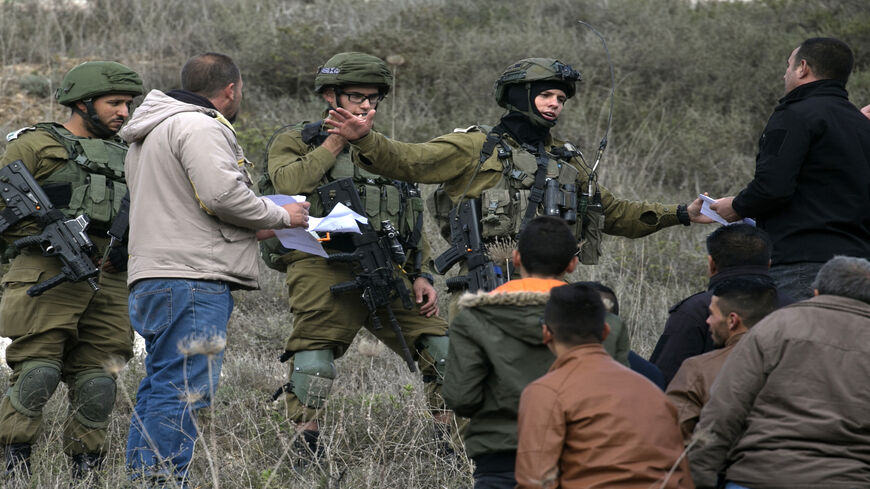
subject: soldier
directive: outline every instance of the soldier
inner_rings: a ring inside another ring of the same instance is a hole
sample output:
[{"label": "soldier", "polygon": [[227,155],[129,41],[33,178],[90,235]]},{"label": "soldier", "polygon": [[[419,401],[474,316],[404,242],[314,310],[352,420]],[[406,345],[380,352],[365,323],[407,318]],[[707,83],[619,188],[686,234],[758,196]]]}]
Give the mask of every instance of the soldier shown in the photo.
[{"label": "soldier", "polygon": [[[0,405],[0,443],[5,446],[6,476],[29,477],[31,448],[42,425],[42,410],[61,380],[69,386],[70,416],[64,424],[64,452],[71,457],[73,478],[84,478],[100,467],[105,453],[106,431],[115,400],[117,371],[132,355],[133,334],[128,317],[126,277],[126,248],[113,248],[101,265],[100,290],[95,293],[85,282],[63,283],[34,298],[25,293],[34,284],[61,272],[60,259],[43,256],[40,249],[22,248],[2,280],[4,291],[0,305],[0,334],[13,340],[6,350],[6,361],[13,370],[8,390]],[[103,254],[108,244],[107,233],[126,193],[124,162],[127,146],[115,135],[128,118],[133,97],[142,94],[142,82],[138,74],[122,64],[105,60],[81,63],[67,73],[55,95],[58,102],[71,108],[70,117],[65,124],[45,122],[10,133],[2,166],[20,159],[57,207],[70,217],[86,213],[90,218],[89,237]],[[2,236],[7,243],[36,233],[40,228],[32,219],[8,229]]]},{"label": "soldier", "polygon": [[576,83],[581,79],[581,74],[559,60],[544,58],[527,58],[510,65],[497,80],[495,86],[495,101],[508,111],[494,127],[472,126],[424,143],[412,144],[393,141],[371,130],[374,111],[363,118],[337,106],[327,121],[335,127],[329,131],[350,140],[356,151],[355,162],[364,169],[391,178],[405,179],[414,177],[419,183],[442,183],[433,196],[435,215],[444,229],[450,208],[467,199],[476,199],[480,217],[480,234],[485,243],[515,237],[524,224],[537,214],[557,215],[566,219],[572,226],[581,248],[580,259],[585,265],[598,262],[601,233],[637,238],[675,224],[706,223],[712,221],[700,214],[701,202],[699,198],[687,206],[620,200],[597,183],[595,170],[572,145],[554,138],[550,132],[557,122],[566,100],[574,96]]},{"label": "soldier", "polygon": [[[438,316],[437,298],[428,266],[428,246],[421,234],[423,202],[415,185],[385,178],[352,165],[347,140],[338,135],[328,133],[323,120],[297,124],[275,135],[268,151],[268,176],[279,194],[304,194],[311,203],[311,215],[323,215],[323,205],[315,190],[322,184],[349,177],[359,191],[369,221],[377,230],[382,220],[390,220],[399,232],[407,257],[404,267],[415,304],[412,310],[404,309],[398,297],[392,307],[404,337],[422,373],[430,405],[439,421],[446,421],[439,392],[447,355],[446,322]],[[294,327],[281,359],[290,359],[290,381],[285,387],[288,418],[294,422],[312,451],[316,454],[319,429],[317,418],[336,375],[333,360],[345,353],[360,327],[364,326],[388,346],[401,355],[400,341],[389,326],[374,330],[370,313],[356,293],[334,296],[329,286],[353,280],[356,272],[354,263],[335,263],[318,256],[294,250],[277,249],[271,240],[272,249],[264,252],[265,261],[286,272],[290,306],[294,317]],[[364,53],[348,52],[335,55],[319,68],[315,80],[315,91],[321,95],[331,109],[340,108],[355,116],[361,116],[374,109],[389,92],[393,82],[392,73],[381,59]],[[353,247],[348,236],[333,236],[323,245],[329,254],[352,251]],[[384,308],[378,308],[381,324],[390,325]]]}]

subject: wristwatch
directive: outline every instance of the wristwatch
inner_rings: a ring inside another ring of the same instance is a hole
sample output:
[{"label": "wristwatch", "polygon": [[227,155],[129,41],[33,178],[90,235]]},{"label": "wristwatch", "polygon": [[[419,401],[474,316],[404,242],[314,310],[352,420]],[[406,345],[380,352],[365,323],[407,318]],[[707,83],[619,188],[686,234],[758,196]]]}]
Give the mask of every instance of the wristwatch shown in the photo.
[{"label": "wristwatch", "polygon": [[690,226],[691,222],[687,208],[687,205],[683,204],[677,205],[676,214],[678,219],[680,223],[686,226]]}]

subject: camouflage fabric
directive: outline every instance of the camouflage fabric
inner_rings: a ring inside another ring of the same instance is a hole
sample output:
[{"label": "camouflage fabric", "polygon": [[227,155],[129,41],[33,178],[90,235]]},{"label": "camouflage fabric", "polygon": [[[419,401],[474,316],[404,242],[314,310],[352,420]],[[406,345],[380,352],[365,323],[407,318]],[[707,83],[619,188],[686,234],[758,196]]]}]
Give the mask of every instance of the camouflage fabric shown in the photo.
[{"label": "camouflage fabric", "polygon": [[[29,287],[60,272],[60,261],[54,257],[43,257],[38,250],[25,249],[13,260],[8,271],[2,278],[4,291],[0,304],[0,334],[13,340],[6,350],[6,363],[14,370],[9,383],[16,383],[22,362],[34,359],[45,359],[61,363],[63,379],[71,387],[75,375],[89,369],[101,369],[114,360],[121,365],[132,356],[133,333],[129,320],[127,301],[126,273],[102,273],[99,278],[101,289],[95,294],[86,283],[64,283],[35,298],[25,295]],[[56,172],[66,166],[68,155],[64,146],[43,129],[25,133],[11,141],[1,162],[3,166],[20,159],[42,185]],[[12,408],[7,395],[0,404],[0,444],[19,443],[35,443],[42,423],[41,417],[28,417]],[[68,455],[103,452],[107,430],[87,428],[70,415],[64,427],[64,450]],[[10,242],[16,238],[33,234],[38,228],[35,222],[19,224],[2,235],[5,241]],[[105,236],[91,233],[91,240],[102,249],[108,244]]]},{"label": "camouflage fabric", "polygon": [[[292,250],[281,259],[287,266],[287,284],[290,297],[289,302],[294,318],[294,328],[285,348],[291,352],[307,350],[331,349],[336,357],[343,355],[361,327],[365,327],[389,347],[401,355],[398,341],[390,327],[384,310],[378,311],[384,328],[374,331],[369,313],[356,292],[337,297],[328,290],[331,285],[351,280],[354,276],[354,265],[345,263],[327,263],[324,258]],[[305,142],[298,127],[278,135],[269,150],[268,169],[271,180],[277,192],[290,195],[303,194],[313,200],[311,215],[317,215],[315,209],[320,207],[314,189],[328,181],[349,176],[360,180],[372,188],[365,193],[376,198],[366,200],[367,212],[374,222],[375,216],[396,213],[390,200],[379,197],[395,187],[392,181],[371,173],[354,169],[348,154],[344,153],[337,158],[325,148]],[[446,336],[447,324],[442,318],[421,316],[418,307],[408,310],[402,307],[401,300],[397,298],[392,307],[409,348],[413,351],[421,335]],[[432,410],[444,409],[440,396],[440,385],[430,357],[424,352],[417,352],[417,364],[425,379],[432,380],[426,383],[427,397]],[[316,419],[318,414],[315,410],[304,407],[292,393],[286,395],[287,415],[290,420],[299,421]],[[424,241],[421,246],[423,271],[429,271],[428,246]],[[405,285],[412,291],[411,284],[408,280]],[[422,212],[422,206],[415,212]],[[327,251],[331,250],[327,242]]]}]

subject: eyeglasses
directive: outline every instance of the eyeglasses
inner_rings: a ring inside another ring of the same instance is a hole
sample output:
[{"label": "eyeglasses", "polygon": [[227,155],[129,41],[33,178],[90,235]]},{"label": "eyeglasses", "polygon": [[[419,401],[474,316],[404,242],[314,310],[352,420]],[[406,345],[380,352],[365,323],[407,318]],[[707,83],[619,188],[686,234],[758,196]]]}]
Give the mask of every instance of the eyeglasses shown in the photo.
[{"label": "eyeglasses", "polygon": [[367,100],[372,105],[377,105],[380,101],[384,99],[385,95],[380,93],[376,93],[371,95],[367,95],[357,92],[346,92],[342,91],[339,93],[346,96],[351,103],[357,104],[361,104]]}]

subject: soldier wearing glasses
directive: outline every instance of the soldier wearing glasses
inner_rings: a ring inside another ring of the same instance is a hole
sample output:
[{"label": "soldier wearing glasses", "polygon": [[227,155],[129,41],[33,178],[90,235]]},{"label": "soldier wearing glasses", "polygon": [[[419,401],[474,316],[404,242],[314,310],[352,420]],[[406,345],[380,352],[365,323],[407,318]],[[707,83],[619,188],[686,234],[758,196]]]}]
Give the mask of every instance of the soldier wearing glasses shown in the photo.
[{"label": "soldier wearing glasses", "polygon": [[[430,403],[437,417],[447,418],[441,410],[440,386],[447,354],[446,322],[438,316],[437,298],[428,269],[428,246],[422,236],[422,199],[415,185],[388,179],[355,166],[351,162],[348,142],[341,136],[328,134],[323,119],[284,127],[273,136],[268,149],[268,177],[277,193],[292,195],[304,194],[311,203],[311,215],[321,216],[324,210],[316,190],[321,184],[350,177],[359,191],[368,220],[377,230],[382,220],[390,220],[401,236],[400,240],[406,252],[407,287],[411,292],[414,308],[408,311],[397,298],[392,307],[407,343],[422,373]],[[263,243],[263,258],[270,267],[286,271],[294,327],[282,358],[290,358],[290,382],[285,386],[287,413],[314,454],[319,454],[317,419],[336,374],[333,360],[345,353],[360,327],[365,327],[401,356],[400,342],[389,326],[375,330],[368,310],[356,294],[332,295],[330,286],[354,279],[355,264],[328,262],[324,258],[299,251],[282,249],[274,239]],[[384,61],[367,53],[348,52],[335,55],[318,69],[314,87],[331,109],[341,108],[354,117],[361,117],[376,108],[392,87],[393,76]],[[354,249],[348,237],[334,234],[323,245],[328,253],[349,252]],[[390,324],[381,307],[378,311],[382,325]]]}]

